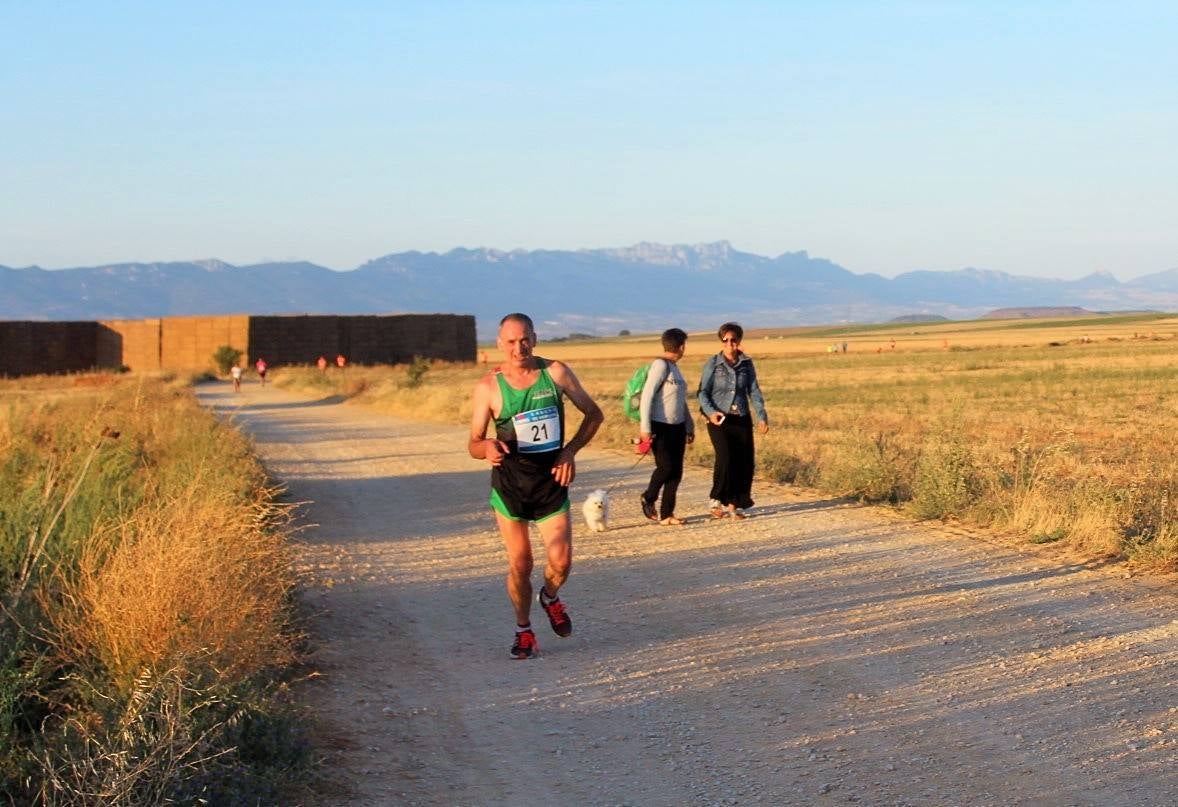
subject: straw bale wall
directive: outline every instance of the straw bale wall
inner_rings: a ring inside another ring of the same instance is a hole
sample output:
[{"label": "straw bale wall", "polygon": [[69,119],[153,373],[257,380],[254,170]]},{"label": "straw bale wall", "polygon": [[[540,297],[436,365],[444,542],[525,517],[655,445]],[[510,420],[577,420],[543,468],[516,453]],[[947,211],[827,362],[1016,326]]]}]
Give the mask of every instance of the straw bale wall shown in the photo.
[{"label": "straw bale wall", "polygon": [[423,315],[407,314],[386,316],[251,316],[243,315],[163,318],[93,322],[0,322],[0,374],[9,376],[126,367],[134,371],[210,369],[214,352],[224,344],[242,351],[242,364],[264,357],[270,365],[313,364],[320,355],[333,362],[340,353],[352,364],[391,364],[411,362],[415,356],[454,361],[473,361],[477,352],[474,316],[443,314]]},{"label": "straw bale wall", "polygon": [[473,361],[476,353],[475,321],[473,316],[442,314],[423,315],[407,314],[383,316],[257,316],[250,318],[249,344],[251,362],[262,356],[270,365],[293,364],[313,364],[320,355],[333,362],[336,355],[343,354],[351,364],[394,364],[411,362],[415,356],[455,361]]},{"label": "straw bale wall", "polygon": [[161,343],[160,345],[161,322],[160,318],[137,320],[107,320],[99,323],[117,337],[114,355],[107,355],[100,344],[100,360],[104,366],[125,366],[136,371],[154,371],[162,369]]},{"label": "straw bale wall", "polygon": [[0,321],[0,375],[13,376],[87,371],[98,367],[99,324],[95,322],[57,321],[52,322],[30,321]]},{"label": "straw bale wall", "polygon": [[227,345],[242,351],[244,357],[248,350],[249,317],[245,315],[169,317],[160,320],[160,367],[167,369],[208,369],[213,367],[212,355],[219,347]]}]

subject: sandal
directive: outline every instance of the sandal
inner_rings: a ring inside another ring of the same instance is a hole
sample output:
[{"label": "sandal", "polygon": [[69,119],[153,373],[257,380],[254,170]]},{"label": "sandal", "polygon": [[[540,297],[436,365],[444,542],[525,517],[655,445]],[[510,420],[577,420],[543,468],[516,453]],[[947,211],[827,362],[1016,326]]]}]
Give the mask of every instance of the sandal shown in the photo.
[{"label": "sandal", "polygon": [[721,519],[726,515],[726,511],[720,507],[713,507],[710,511],[712,518],[717,519]]},{"label": "sandal", "polygon": [[659,524],[663,526],[680,526],[684,524],[684,521],[674,516],[670,516],[660,520]]},{"label": "sandal", "polygon": [[737,509],[733,509],[731,512],[732,517],[737,520],[743,520],[748,518],[748,516],[743,510]]}]

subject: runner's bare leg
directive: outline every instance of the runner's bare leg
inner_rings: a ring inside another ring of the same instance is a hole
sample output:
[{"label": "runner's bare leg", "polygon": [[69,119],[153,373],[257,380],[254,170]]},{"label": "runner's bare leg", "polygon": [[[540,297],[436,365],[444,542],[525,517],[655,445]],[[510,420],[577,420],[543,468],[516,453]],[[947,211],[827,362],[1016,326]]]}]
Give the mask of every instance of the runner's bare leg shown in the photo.
[{"label": "runner's bare leg", "polygon": [[547,558],[544,575],[547,592],[550,598],[556,598],[561,587],[566,581],[571,570],[572,560],[572,530],[570,512],[564,512],[539,523],[539,528],[544,544]]},{"label": "runner's bare leg", "polygon": [[507,591],[516,615],[517,625],[524,625],[530,623],[530,614],[533,592],[531,577],[534,563],[529,534],[529,523],[525,521],[514,521],[495,511],[496,518],[500,533],[504,541],[509,567],[506,583]]}]

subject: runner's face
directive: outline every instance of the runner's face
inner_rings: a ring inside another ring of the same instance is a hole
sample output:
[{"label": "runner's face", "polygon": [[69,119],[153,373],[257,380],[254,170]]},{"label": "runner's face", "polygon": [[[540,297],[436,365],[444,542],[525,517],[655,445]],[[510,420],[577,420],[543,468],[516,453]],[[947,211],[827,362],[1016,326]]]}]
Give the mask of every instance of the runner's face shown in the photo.
[{"label": "runner's face", "polygon": [[498,346],[507,360],[518,367],[526,366],[532,357],[535,343],[535,335],[524,324],[514,320],[509,320],[501,326],[498,338]]}]

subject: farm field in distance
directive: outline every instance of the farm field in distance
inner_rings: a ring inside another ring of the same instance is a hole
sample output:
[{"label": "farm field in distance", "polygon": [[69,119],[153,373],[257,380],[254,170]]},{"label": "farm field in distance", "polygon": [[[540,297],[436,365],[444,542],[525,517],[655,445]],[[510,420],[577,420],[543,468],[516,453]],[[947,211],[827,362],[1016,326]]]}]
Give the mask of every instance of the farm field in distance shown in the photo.
[{"label": "farm field in distance", "polygon": [[[1135,314],[1077,319],[1000,320],[749,330],[743,347],[755,360],[773,428],[757,441],[758,472],[762,477],[899,507],[914,517],[953,519],[998,530],[1035,543],[1060,543],[1091,557],[1123,557],[1156,569],[1178,569],[1178,465],[1170,445],[1178,423],[1178,316]],[[469,392],[484,366],[435,364],[414,385],[404,368],[351,368],[342,375],[286,367],[277,374],[279,383],[328,389],[399,415],[464,423],[469,415]],[[608,416],[595,444],[626,448],[637,429],[620,414],[620,391],[638,363],[659,353],[657,334],[603,339],[540,342],[539,355],[568,361]],[[704,358],[719,348],[714,333],[692,333],[681,365],[690,385],[696,381]],[[687,461],[710,466],[713,454],[702,427]],[[479,346],[490,367],[499,359],[494,345]]]}]

